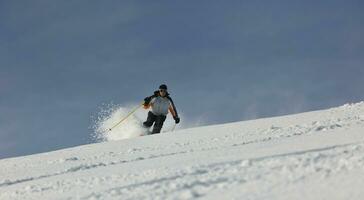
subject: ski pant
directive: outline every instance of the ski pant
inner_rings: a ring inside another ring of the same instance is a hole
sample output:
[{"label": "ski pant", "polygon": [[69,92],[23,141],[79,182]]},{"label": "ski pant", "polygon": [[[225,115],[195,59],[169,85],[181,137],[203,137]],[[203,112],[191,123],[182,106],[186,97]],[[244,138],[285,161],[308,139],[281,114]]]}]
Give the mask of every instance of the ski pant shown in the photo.
[{"label": "ski pant", "polygon": [[163,126],[164,121],[166,120],[166,116],[162,115],[155,115],[150,111],[149,110],[147,119],[143,124],[144,126],[149,128],[150,127],[154,124],[154,125],[153,129],[152,134],[160,133],[161,130]]}]

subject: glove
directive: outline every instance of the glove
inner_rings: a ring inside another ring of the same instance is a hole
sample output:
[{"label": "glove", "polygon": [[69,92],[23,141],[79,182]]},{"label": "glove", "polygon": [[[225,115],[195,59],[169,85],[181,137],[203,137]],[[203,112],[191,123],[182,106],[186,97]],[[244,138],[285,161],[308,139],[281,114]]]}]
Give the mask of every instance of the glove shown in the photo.
[{"label": "glove", "polygon": [[153,98],[159,96],[159,91],[158,90],[153,92],[155,93],[151,96],[145,98],[144,101],[144,105],[148,105],[152,99]]},{"label": "glove", "polygon": [[148,105],[150,102],[152,98],[153,97],[146,97],[144,100],[144,105]]},{"label": "glove", "polygon": [[180,118],[177,116],[172,118],[174,118],[176,124],[178,124],[180,122]]}]

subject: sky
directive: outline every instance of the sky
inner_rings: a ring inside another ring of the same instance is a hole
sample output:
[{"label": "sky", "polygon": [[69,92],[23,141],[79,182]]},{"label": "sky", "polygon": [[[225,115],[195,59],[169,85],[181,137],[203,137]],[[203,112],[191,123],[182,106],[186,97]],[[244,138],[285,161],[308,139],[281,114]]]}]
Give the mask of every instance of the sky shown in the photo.
[{"label": "sky", "polygon": [[80,0],[61,1],[49,0],[21,1],[0,0],[0,158],[26,155],[85,144],[93,143],[92,134],[93,116],[97,116],[104,105],[138,103],[164,83],[168,85],[169,91],[184,122],[202,125],[216,124],[283,115],[327,108],[364,100],[364,3],[358,0],[341,1],[337,0],[323,1],[299,0],[265,1],[233,0],[229,1],[205,0],[167,1],[158,0],[154,1]]}]

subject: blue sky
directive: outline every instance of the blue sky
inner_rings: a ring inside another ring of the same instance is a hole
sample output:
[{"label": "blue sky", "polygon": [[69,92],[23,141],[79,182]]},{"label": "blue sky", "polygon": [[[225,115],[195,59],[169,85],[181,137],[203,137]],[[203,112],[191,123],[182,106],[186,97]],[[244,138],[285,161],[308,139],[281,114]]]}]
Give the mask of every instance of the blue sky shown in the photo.
[{"label": "blue sky", "polygon": [[205,124],[223,123],[322,109],[363,100],[364,70],[364,3],[360,1],[247,1],[115,1],[51,1],[47,0],[25,1],[0,1],[0,158],[31,154],[84,144],[92,143],[91,134],[92,116],[98,113],[100,105],[112,102],[120,104],[141,101],[162,83],[167,84],[178,109],[189,122],[203,120]]}]

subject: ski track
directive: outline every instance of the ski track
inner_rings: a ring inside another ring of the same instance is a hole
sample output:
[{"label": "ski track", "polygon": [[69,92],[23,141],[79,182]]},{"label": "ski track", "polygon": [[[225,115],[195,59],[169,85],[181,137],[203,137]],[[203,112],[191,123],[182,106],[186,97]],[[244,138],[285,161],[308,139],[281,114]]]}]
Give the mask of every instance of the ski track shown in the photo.
[{"label": "ski track", "polygon": [[[76,199],[95,199],[114,198],[121,196],[125,199],[171,199],[175,198],[186,199],[201,197],[210,191],[218,190],[222,191],[234,186],[241,186],[247,183],[259,182],[259,184],[273,182],[283,176],[288,177],[288,182],[296,182],[311,176],[322,179],[353,169],[360,169],[364,167],[364,142],[344,145],[334,146],[321,149],[303,151],[244,160],[246,159],[212,164],[208,165],[188,166],[177,171],[165,169],[162,175],[153,170],[138,174],[134,174],[99,177],[82,178],[77,180],[66,179],[41,185],[28,185],[10,194],[5,193],[0,195],[1,199],[11,196],[27,196],[29,192],[33,194],[50,190],[57,190],[62,189],[64,193],[73,188],[65,186],[69,185],[93,188],[98,185],[123,185],[119,187],[112,187],[106,190],[79,197]],[[265,190],[272,190],[274,186],[268,186]],[[122,184],[129,181],[134,183],[125,185]],[[241,194],[247,197],[250,194]],[[145,179],[151,179],[146,182]],[[249,198],[257,198],[252,196]]]},{"label": "ski track", "polygon": [[[98,169],[107,169],[137,162],[148,162],[154,159],[161,159],[185,154],[215,151],[225,151],[223,149],[240,148],[250,144],[258,144],[273,141],[279,141],[285,138],[298,137],[307,135],[331,133],[336,130],[343,131],[355,127],[364,128],[364,112],[358,112],[364,109],[364,102],[356,104],[349,104],[325,111],[323,120],[312,120],[308,123],[290,124],[284,126],[272,125],[268,128],[258,128],[246,131],[231,131],[227,129],[226,133],[214,134],[210,137],[198,137],[187,140],[177,140],[170,143],[161,143],[123,150],[109,151],[91,155],[68,156],[58,159],[48,158],[46,165],[43,160],[36,162],[30,162],[30,158],[24,157],[24,163],[8,162],[0,162],[0,167],[9,171],[0,173],[0,177],[8,177],[0,181],[0,199],[34,199],[41,198],[43,194],[50,191],[61,194],[71,191],[77,188],[82,191],[86,191],[77,196],[69,196],[69,199],[112,199],[120,197],[124,199],[188,199],[204,197],[211,191],[223,191],[232,187],[240,187],[244,185],[261,184],[260,192],[254,193],[241,189],[241,195],[246,199],[255,199],[263,197],[263,193],[271,191],[283,184],[294,183],[313,176],[323,180],[331,176],[351,170],[364,168],[364,143],[360,142],[342,145],[333,145],[328,147],[246,159],[238,159],[231,161],[212,163],[205,165],[193,165],[189,164],[180,168],[146,169],[139,173],[132,172],[127,174],[111,174],[105,173],[105,176],[94,175],[82,176],[76,178],[79,174]],[[14,180],[6,174],[16,174],[19,169],[19,173]],[[35,169],[33,175],[25,175],[27,170]],[[55,166],[43,171],[41,166]],[[98,190],[90,193],[91,189],[100,186]],[[58,175],[59,179],[52,179]],[[337,113],[343,113],[337,117]],[[282,175],[286,179],[281,179]]]},{"label": "ski track", "polygon": [[[187,199],[201,197],[209,191],[217,189],[221,191],[230,187],[243,184],[247,182],[268,182],[274,180],[283,175],[289,177],[289,182],[295,182],[310,176],[314,176],[322,179],[336,174],[343,171],[364,167],[364,143],[352,144],[340,146],[334,146],[329,148],[284,154],[247,160],[241,160],[230,162],[219,163],[205,166],[195,166],[175,173],[171,172],[170,176],[143,182],[113,188],[83,197],[80,199],[94,199],[100,197],[112,197],[121,196],[132,199],[148,199],[158,197],[162,199],[170,198],[174,194],[176,199],[182,197]],[[168,193],[160,193],[163,188],[168,188]]]}]

